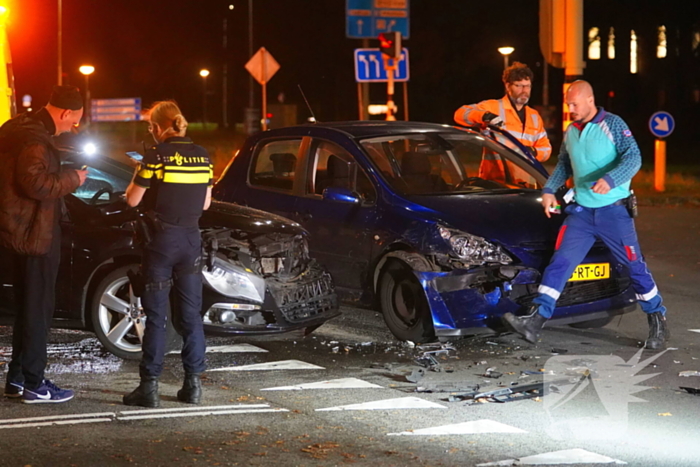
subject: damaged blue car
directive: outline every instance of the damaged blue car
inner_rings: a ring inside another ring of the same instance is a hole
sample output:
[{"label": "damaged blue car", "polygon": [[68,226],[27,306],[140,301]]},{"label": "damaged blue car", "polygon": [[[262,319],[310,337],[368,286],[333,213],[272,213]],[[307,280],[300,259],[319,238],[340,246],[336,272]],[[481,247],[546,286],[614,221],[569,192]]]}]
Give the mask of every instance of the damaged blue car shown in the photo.
[{"label": "damaged blue car", "polygon": [[[214,197],[283,215],[294,220],[310,232],[310,252],[331,274],[342,299],[380,309],[390,330],[399,339],[421,342],[502,329],[501,315],[522,309],[534,299],[544,269],[552,255],[562,216],[545,217],[540,202],[540,192],[549,174],[510,134],[494,128],[487,134],[440,124],[367,121],[319,123],[266,131],[249,138],[214,188]],[[602,244],[596,244],[569,280],[549,325],[569,324],[573,326],[598,327],[607,324],[615,315],[633,310],[637,306],[627,271]]]}]

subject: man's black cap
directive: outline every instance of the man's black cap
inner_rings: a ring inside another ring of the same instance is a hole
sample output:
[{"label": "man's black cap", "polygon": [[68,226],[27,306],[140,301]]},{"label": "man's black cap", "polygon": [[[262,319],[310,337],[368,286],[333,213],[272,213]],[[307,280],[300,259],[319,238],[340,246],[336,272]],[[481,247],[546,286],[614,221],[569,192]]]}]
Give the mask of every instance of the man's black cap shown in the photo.
[{"label": "man's black cap", "polygon": [[78,110],[83,107],[83,100],[79,88],[67,85],[54,85],[52,93],[49,102],[52,105],[61,109]]}]

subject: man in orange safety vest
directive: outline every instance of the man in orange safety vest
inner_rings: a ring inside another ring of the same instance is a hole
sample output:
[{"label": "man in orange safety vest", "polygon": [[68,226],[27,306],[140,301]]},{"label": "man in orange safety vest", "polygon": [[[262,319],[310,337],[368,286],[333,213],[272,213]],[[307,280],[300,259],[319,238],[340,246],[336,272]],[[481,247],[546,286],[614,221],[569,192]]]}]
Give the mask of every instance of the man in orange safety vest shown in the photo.
[{"label": "man in orange safety vest", "polygon": [[[500,99],[485,100],[478,103],[460,107],[454,114],[454,118],[457,123],[466,126],[479,126],[483,128],[488,124],[500,126],[508,131],[516,138],[541,162],[548,160],[552,149],[540,115],[536,110],[526,105],[529,101],[534,73],[524,64],[515,61],[511,66],[505,69],[502,77],[505,87],[506,95]],[[498,155],[491,153],[486,153],[480,168],[480,177],[490,179],[503,179],[503,162]]]}]

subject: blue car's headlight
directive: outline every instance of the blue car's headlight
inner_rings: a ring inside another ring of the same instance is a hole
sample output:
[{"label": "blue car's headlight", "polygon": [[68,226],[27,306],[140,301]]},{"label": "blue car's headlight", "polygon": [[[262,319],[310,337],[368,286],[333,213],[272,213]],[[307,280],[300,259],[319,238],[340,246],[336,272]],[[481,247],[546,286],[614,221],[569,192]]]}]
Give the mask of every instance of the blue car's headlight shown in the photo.
[{"label": "blue car's headlight", "polygon": [[254,301],[259,303],[263,303],[265,294],[265,283],[264,279],[243,269],[226,262],[216,257],[211,271],[205,268],[203,272],[204,279],[209,286],[219,293],[228,297],[235,298],[243,298]]},{"label": "blue car's headlight", "polygon": [[439,231],[440,235],[450,246],[453,252],[463,261],[471,265],[480,265],[488,263],[494,263],[507,264],[512,262],[512,259],[498,246],[480,237],[463,232],[439,226]]}]

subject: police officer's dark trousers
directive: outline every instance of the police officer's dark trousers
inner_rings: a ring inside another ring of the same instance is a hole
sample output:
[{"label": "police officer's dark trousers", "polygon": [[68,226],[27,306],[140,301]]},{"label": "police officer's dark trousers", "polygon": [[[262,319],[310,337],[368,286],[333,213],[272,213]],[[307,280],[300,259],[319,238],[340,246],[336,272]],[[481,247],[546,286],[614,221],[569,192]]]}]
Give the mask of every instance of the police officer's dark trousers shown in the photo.
[{"label": "police officer's dark trousers", "polygon": [[27,388],[34,389],[42,385],[47,359],[47,338],[55,308],[55,296],[56,282],[60,260],[61,231],[57,221],[53,229],[51,246],[47,255],[31,256],[12,253],[15,303],[16,314],[13,331],[13,344],[12,359],[8,367],[7,381],[23,385]]},{"label": "police officer's dark trousers", "polygon": [[147,319],[143,342],[143,355],[140,367],[140,378],[158,377],[162,371],[166,342],[166,327],[170,288],[169,282],[172,278],[178,305],[178,321],[181,326],[183,341],[181,356],[186,373],[199,374],[205,370],[205,343],[201,313],[202,303],[202,275],[194,267],[201,253],[201,235],[198,227],[181,227],[164,224],[162,229],[157,232],[151,242],[146,246],[144,254],[144,275],[148,286],[142,297],[142,303]]}]

